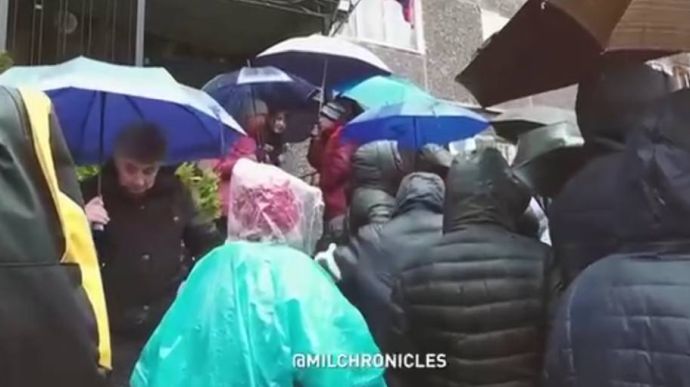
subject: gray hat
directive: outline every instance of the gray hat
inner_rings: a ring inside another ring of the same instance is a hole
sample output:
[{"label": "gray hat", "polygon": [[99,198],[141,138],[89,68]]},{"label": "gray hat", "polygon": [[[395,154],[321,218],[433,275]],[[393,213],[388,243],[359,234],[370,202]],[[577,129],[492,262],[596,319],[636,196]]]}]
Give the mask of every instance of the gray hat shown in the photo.
[{"label": "gray hat", "polygon": [[335,101],[331,101],[324,105],[320,111],[320,115],[325,117],[333,121],[339,121],[345,118],[348,113],[348,109],[343,105]]}]

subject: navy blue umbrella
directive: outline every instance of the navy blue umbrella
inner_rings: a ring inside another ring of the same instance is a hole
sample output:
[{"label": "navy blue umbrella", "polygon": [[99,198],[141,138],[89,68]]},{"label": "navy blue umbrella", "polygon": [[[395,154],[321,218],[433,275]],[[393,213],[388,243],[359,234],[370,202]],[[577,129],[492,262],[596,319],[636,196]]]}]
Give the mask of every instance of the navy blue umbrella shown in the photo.
[{"label": "navy blue umbrella", "polygon": [[260,99],[266,103],[270,109],[275,111],[286,110],[298,110],[312,103],[311,97],[317,94],[317,88],[313,85],[301,78],[287,73],[277,68],[270,67],[245,67],[237,71],[218,75],[206,84],[202,89],[206,92],[225,108],[230,114],[236,117],[241,117],[243,107],[248,100]]},{"label": "navy blue umbrella", "polygon": [[135,122],[150,122],[160,126],[168,142],[168,154],[165,160],[172,164],[184,161],[218,157],[224,153],[229,143],[244,133],[240,126],[221,106],[204,92],[179,84],[164,68],[143,68],[115,65],[80,57],[55,66],[15,67],[0,75],[0,84],[16,87],[31,87],[45,92],[51,99],[69,148],[75,161],[81,165],[99,164],[112,153],[114,143],[121,130]]},{"label": "navy blue umbrella", "polygon": [[345,128],[342,136],[360,144],[381,140],[396,140],[401,147],[412,149],[421,149],[424,145],[431,144],[446,145],[451,142],[474,136],[488,127],[489,123],[484,117],[460,106],[452,103],[436,100],[420,100],[392,105],[388,105],[366,111],[354,119]]}]

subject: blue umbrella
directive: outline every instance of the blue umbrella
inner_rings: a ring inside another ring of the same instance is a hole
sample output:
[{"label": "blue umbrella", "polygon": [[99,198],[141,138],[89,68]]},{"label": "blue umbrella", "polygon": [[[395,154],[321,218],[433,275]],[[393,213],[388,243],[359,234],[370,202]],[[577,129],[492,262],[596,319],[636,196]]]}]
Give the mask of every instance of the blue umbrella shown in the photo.
[{"label": "blue umbrella", "polygon": [[356,101],[368,109],[407,102],[422,102],[434,100],[434,97],[411,82],[403,78],[395,76],[375,76],[362,81],[344,85],[340,87],[335,88],[340,91],[341,96],[347,97]]},{"label": "blue umbrella", "polygon": [[273,110],[295,110],[309,105],[313,96],[317,93],[317,88],[303,79],[285,72],[277,68],[270,67],[246,67],[234,72],[218,75],[202,88],[231,114],[236,117],[240,116],[244,102],[257,98],[264,101]]},{"label": "blue umbrella", "polygon": [[112,153],[112,147],[120,131],[128,125],[137,122],[150,122],[159,126],[168,140],[168,154],[166,160],[171,163],[222,156],[231,140],[245,133],[234,119],[216,102],[204,92],[181,85],[164,68],[141,68],[115,65],[80,57],[55,66],[15,67],[0,75],[0,84],[15,87],[31,87],[45,92],[51,98],[67,143],[77,164],[96,164]]},{"label": "blue umbrella", "polygon": [[488,127],[489,123],[484,117],[455,104],[437,100],[431,100],[389,105],[369,110],[354,119],[345,127],[343,136],[357,143],[362,144],[379,140],[396,140],[401,147],[415,149],[419,149],[428,144],[434,144],[445,145],[451,142],[474,136]]}]

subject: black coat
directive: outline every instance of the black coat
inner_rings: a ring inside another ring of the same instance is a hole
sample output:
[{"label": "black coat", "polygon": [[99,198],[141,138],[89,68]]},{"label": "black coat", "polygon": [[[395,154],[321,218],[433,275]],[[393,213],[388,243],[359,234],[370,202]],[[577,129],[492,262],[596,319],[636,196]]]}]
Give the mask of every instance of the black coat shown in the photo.
[{"label": "black coat", "polygon": [[370,223],[382,223],[389,220],[395,206],[395,196],[399,185],[404,175],[404,166],[395,141],[377,141],[361,146],[352,157],[353,176],[352,181],[353,191],[350,201],[351,205],[349,215],[349,229],[352,234],[356,233],[359,228]]},{"label": "black coat", "polygon": [[[551,237],[556,260],[562,270],[565,284],[569,284],[587,267],[598,260],[616,251],[621,245],[621,237],[617,234],[615,225],[620,214],[617,208],[621,195],[626,196],[626,192],[620,190],[619,174],[625,170],[626,154],[641,141],[637,139],[616,150],[611,149],[603,155],[593,159],[568,182],[561,193],[553,201],[548,209]],[[633,116],[637,117],[636,123],[627,127],[626,136],[645,132],[654,137],[662,138],[690,150],[690,136],[687,128],[690,112],[687,107],[690,103],[690,90],[682,90],[668,96]]]},{"label": "black coat", "polygon": [[373,335],[381,349],[385,351],[389,346],[384,340],[390,327],[390,295],[394,279],[401,267],[405,266],[410,260],[436,242],[441,237],[444,188],[443,182],[438,176],[422,173],[416,173],[408,176],[402,183],[391,220],[385,224],[375,223],[362,227],[356,236],[351,237],[349,244],[339,248],[334,255],[343,273],[341,288],[346,296],[363,314]]},{"label": "black coat", "polygon": [[418,256],[403,272],[394,292],[394,300],[400,311],[392,341],[399,344],[402,352],[413,351],[421,354],[442,353],[447,355],[447,368],[439,370],[417,370],[402,378],[404,386],[480,386],[529,387],[537,385],[541,369],[545,328],[547,296],[545,273],[550,254],[548,246],[516,233],[516,222],[529,203],[529,195],[519,185],[498,151],[490,148],[466,160],[456,159],[451,168],[446,186],[444,234],[441,240],[427,252]]},{"label": "black coat", "polygon": [[571,283],[586,267],[614,251],[618,245],[618,239],[612,230],[615,217],[613,211],[619,199],[616,195],[616,182],[614,178],[620,169],[623,161],[623,153],[617,151],[605,156],[599,157],[591,161],[568,182],[558,197],[554,199],[548,209],[550,233],[555,258],[562,272],[564,285]]},{"label": "black coat", "polygon": [[[111,220],[104,231],[94,232],[102,268],[102,275],[112,332],[132,336],[148,336],[157,325],[174,298],[181,282],[185,279],[194,258],[200,258],[211,249],[222,243],[221,236],[212,224],[202,221],[188,190],[176,177],[172,170],[161,170],[152,189],[142,199],[133,199],[120,188],[112,165],[108,165],[102,173],[102,191],[104,203]],[[84,183],[82,189],[87,202],[97,195],[98,178],[94,177]]]},{"label": "black coat", "polygon": [[629,141],[618,169],[611,172],[615,191],[602,193],[616,197],[612,210],[611,232],[619,241],[614,252],[592,264],[577,277],[564,296],[550,335],[545,373],[545,387],[690,386],[690,358],[688,354],[688,339],[690,335],[690,220],[690,154],[663,138],[639,133]]}]

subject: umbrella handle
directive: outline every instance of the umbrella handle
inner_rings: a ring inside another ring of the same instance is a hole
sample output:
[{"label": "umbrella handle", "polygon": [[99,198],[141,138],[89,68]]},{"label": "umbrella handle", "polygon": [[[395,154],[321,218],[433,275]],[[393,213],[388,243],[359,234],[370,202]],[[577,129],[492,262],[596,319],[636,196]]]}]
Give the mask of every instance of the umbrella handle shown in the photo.
[{"label": "umbrella handle", "polygon": [[326,93],[325,95],[326,89],[327,76],[328,68],[328,60],[327,56],[324,60],[324,66],[322,79],[321,88],[321,89],[320,111],[322,107],[323,108],[324,103],[325,105]]},{"label": "umbrella handle", "polygon": [[104,138],[106,106],[106,93],[101,93],[100,98],[101,106],[100,117],[99,144],[99,148],[98,163],[101,168],[101,172],[97,178],[97,192],[98,196],[102,196],[102,173],[104,161]]}]

